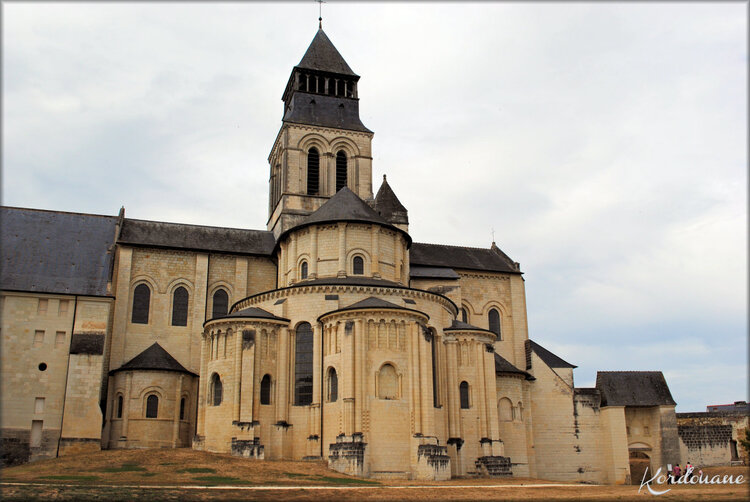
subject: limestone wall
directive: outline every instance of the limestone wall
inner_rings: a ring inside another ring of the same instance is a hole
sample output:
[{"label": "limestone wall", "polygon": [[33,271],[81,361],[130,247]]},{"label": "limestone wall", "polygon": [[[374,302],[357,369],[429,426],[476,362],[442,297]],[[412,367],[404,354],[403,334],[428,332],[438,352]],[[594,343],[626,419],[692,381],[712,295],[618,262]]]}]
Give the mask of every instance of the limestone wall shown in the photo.
[{"label": "limestone wall", "polygon": [[[748,465],[748,451],[741,446],[740,439],[745,439],[749,419],[748,414],[740,412],[695,412],[693,413],[677,413],[676,417],[680,440],[680,447],[683,461],[692,461],[694,465],[699,465],[697,458],[705,457],[706,465],[726,465],[733,461],[738,461]],[[730,427],[730,433],[728,436],[726,427]]]},{"label": "limestone wall", "polygon": [[[69,357],[72,333],[96,333],[105,338],[113,300],[108,298],[2,292],[0,296],[0,311],[2,338],[0,348],[3,358],[0,382],[0,420],[4,451],[10,446],[32,460],[56,455],[65,409],[66,415],[66,437],[73,439],[99,439],[100,433],[101,417],[94,428],[88,427],[87,421],[99,411],[100,384],[102,376],[102,358]],[[87,388],[73,389],[66,404],[66,382],[70,376],[69,387],[78,382]],[[81,413],[79,418],[70,412]]]}]

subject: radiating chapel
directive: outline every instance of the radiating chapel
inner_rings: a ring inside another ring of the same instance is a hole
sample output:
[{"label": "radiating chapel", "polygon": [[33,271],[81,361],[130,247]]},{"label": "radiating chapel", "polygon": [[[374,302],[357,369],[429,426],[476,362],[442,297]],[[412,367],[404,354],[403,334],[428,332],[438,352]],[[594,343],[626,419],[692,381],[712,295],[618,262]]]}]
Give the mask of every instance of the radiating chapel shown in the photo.
[{"label": "radiating chapel", "polygon": [[285,84],[281,127],[271,147],[267,231],[178,224],[110,216],[4,207],[1,213],[2,353],[0,433],[6,463],[101,449],[185,447],[258,459],[324,460],[334,470],[362,477],[439,480],[468,475],[512,476],[622,484],[632,479],[631,458],[648,458],[652,468],[680,461],[674,402],[661,372],[598,372],[595,388],[575,388],[572,365],[529,338],[524,283],[521,267],[494,243],[485,249],[413,242],[409,232],[409,214],[384,176],[375,194],[372,176],[372,132],[359,119],[359,78],[320,28]]}]

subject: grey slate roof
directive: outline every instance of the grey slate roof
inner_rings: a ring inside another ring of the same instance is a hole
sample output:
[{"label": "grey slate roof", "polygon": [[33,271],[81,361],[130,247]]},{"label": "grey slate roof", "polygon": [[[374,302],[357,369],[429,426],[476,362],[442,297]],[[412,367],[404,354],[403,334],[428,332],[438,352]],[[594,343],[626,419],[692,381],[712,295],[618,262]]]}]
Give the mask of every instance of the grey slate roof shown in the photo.
[{"label": "grey slate roof", "polygon": [[442,329],[445,331],[464,330],[481,331],[495,334],[489,330],[482,328],[457,320],[453,320],[450,327]]},{"label": "grey slate roof", "polygon": [[421,243],[413,243],[410,250],[410,266],[450,267],[450,268],[512,273],[521,273],[509,257],[495,246],[488,249]]},{"label": "grey slate roof", "polygon": [[456,280],[460,279],[460,275],[450,268],[440,267],[411,266],[410,269],[410,277],[420,279],[435,279]]},{"label": "grey slate roof", "polygon": [[223,316],[220,316],[213,319],[230,318],[257,318],[289,322],[289,319],[279,317],[263,309],[255,307],[249,307],[235,312],[231,312]]},{"label": "grey slate roof", "polygon": [[390,228],[403,234],[407,238],[407,242],[412,243],[408,233],[388,223],[357,195],[347,187],[343,187],[335,195],[325,202],[322,206],[302,220],[299,224],[287,230],[279,237],[279,241],[282,241],[282,236],[292,230],[315,224],[338,222],[351,222],[376,223]]},{"label": "grey slate roof", "polygon": [[275,243],[273,233],[269,231],[214,227],[142,220],[125,218],[118,242],[125,244],[204,251],[267,256],[271,256]]},{"label": "grey slate roof", "polygon": [[662,372],[658,371],[597,371],[596,387],[601,393],[601,400],[602,406],[645,406],[676,405],[672,397]]},{"label": "grey slate roof", "polygon": [[352,70],[335,47],[322,29],[321,27],[316,34],[306,52],[297,67],[306,69],[322,71],[347,75],[352,76],[357,76]]},{"label": "grey slate roof", "polygon": [[504,358],[497,353],[494,353],[495,367],[495,373],[498,374],[506,373],[507,374],[514,374],[523,375],[527,379],[531,380],[535,378],[528,373],[516,367]]},{"label": "grey slate roof", "polygon": [[120,371],[141,370],[155,370],[179,372],[191,374],[196,374],[188,370],[175,359],[159,344],[156,342],[119,368],[110,371],[110,374]]},{"label": "grey slate roof", "polygon": [[408,224],[408,211],[402,204],[397,197],[390,186],[387,182],[386,175],[383,175],[383,181],[376,195],[374,208],[376,212],[388,222],[396,224]]},{"label": "grey slate roof", "polygon": [[361,121],[359,114],[359,100],[295,91],[288,102],[284,112],[283,122],[302,124],[372,133]]},{"label": "grey slate roof", "polygon": [[576,365],[570,364],[530,339],[525,340],[525,347],[527,354],[527,360],[529,357],[529,351],[533,351],[543,361],[551,368],[576,368]]},{"label": "grey slate roof", "polygon": [[394,304],[394,303],[374,297],[369,297],[365,299],[348,306],[325,313],[318,317],[318,320],[333,313],[345,311],[364,309],[392,309],[413,312],[423,315],[429,320],[429,315],[421,311]]},{"label": "grey slate roof", "polygon": [[395,308],[402,309],[403,307],[395,304],[391,302],[374,297],[369,297],[344,308],[355,310],[353,309],[376,308]]},{"label": "grey slate roof", "polygon": [[100,296],[108,296],[107,285],[110,275],[112,255],[109,251],[114,242],[117,217],[10,207],[1,207],[0,212],[0,288],[8,290],[47,293],[55,293]]}]

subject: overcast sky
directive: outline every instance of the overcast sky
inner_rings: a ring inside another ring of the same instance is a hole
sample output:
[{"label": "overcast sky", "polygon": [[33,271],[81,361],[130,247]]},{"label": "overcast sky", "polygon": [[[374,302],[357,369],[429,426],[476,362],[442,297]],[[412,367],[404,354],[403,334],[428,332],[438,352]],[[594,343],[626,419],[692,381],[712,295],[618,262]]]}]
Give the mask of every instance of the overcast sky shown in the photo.
[{"label": "overcast sky", "polygon": [[[359,91],[362,122],[376,134],[373,143],[375,189],[384,173],[409,213],[413,240],[489,248],[493,228],[497,242],[525,271],[530,337],[577,366],[576,386],[594,386],[596,370],[663,370],[680,411],[704,410],[706,405],[747,399],[747,5],[743,3],[583,3],[330,3],[323,4],[324,30],[360,79]],[[241,228],[266,228],[268,155],[281,123],[281,96],[293,65],[298,63],[317,30],[318,4],[310,1],[269,5],[258,3],[77,4],[3,3],[3,205],[115,215],[123,204],[128,217]]]}]

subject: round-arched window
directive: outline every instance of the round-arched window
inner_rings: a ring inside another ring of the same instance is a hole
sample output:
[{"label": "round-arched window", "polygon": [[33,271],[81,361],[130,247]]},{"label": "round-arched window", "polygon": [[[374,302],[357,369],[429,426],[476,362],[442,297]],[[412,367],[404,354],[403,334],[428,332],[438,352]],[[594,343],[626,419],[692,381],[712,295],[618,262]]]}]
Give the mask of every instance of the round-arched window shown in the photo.
[{"label": "round-arched window", "polygon": [[307,261],[303,261],[300,266],[300,279],[303,279],[301,280],[307,279],[308,275],[308,265]]},{"label": "round-arched window", "polygon": [[352,271],[354,275],[363,275],[364,273],[364,259],[360,256],[356,256],[353,258],[352,267]]}]

